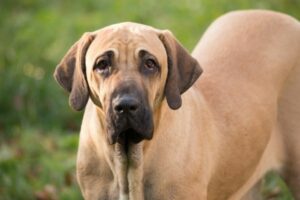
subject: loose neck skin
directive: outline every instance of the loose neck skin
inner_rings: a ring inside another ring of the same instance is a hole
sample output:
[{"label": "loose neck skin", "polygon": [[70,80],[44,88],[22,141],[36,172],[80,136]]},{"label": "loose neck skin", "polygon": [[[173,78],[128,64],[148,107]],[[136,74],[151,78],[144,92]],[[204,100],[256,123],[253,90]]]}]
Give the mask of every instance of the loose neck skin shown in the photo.
[{"label": "loose neck skin", "polygon": [[96,133],[99,137],[97,137],[98,139],[93,141],[102,141],[99,147],[100,152],[105,156],[105,159],[110,168],[112,172],[114,177],[114,181],[116,181],[119,189],[119,199],[122,200],[130,199],[137,200],[141,200],[144,198],[143,189],[143,163],[144,165],[143,154],[144,156],[143,147],[144,141],[134,145],[130,144],[127,151],[125,151],[123,146],[118,143],[111,145],[107,142],[107,133],[105,129],[105,120],[103,111],[97,108],[96,107],[97,112],[96,113],[98,119],[101,123],[100,131]]}]

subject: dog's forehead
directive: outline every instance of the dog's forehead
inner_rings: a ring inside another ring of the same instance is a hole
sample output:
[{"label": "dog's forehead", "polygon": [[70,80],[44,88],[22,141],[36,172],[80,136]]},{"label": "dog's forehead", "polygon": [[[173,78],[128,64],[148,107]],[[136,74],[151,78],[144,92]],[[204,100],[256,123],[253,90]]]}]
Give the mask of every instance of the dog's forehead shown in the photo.
[{"label": "dog's forehead", "polygon": [[106,27],[94,32],[96,36],[88,51],[88,56],[92,61],[105,52],[111,50],[117,53],[117,54],[121,54],[125,51],[133,51],[135,54],[137,50],[142,49],[148,51],[156,57],[161,58],[165,56],[165,49],[159,37],[160,30],[154,28],[149,26],[130,22],[126,22],[124,23],[116,24]]},{"label": "dog's forehead", "polygon": [[108,26],[102,29],[103,31],[108,30],[113,31],[111,32],[126,31],[131,32],[133,34],[137,35],[141,35],[146,32],[156,32],[159,30],[154,28],[153,27],[137,23],[131,22],[122,22],[124,23],[120,23]]}]

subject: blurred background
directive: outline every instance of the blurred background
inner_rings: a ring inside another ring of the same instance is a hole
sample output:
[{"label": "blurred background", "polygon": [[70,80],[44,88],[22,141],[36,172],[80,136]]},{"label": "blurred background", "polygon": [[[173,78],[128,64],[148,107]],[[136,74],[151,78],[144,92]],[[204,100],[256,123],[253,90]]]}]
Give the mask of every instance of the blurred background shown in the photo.
[{"label": "blurred background", "polygon": [[[73,43],[86,31],[92,31],[107,25],[124,21],[132,21],[146,24],[163,29],[170,29],[186,48],[191,50],[210,23],[219,16],[231,10],[252,8],[269,9],[284,12],[300,19],[300,0],[270,0],[266,1],[246,0],[221,0],[217,1],[207,0],[174,0],[170,1],[154,0],[150,1],[136,0],[112,0],[108,1],[100,0],[50,0],[0,0],[0,200],[37,199],[41,200],[72,199],[82,199],[75,178],[75,166],[78,137],[82,113],[72,111],[68,104],[68,95],[56,83],[52,77],[55,66]],[[286,187],[279,177],[270,172],[265,178],[261,191],[265,199],[292,199]]]}]

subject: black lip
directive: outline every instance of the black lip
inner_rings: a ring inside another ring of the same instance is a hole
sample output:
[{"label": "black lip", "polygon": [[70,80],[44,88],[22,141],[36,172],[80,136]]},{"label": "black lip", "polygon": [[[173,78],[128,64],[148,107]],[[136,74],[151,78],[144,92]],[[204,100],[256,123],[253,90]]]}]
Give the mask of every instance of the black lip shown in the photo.
[{"label": "black lip", "polygon": [[117,143],[118,143],[123,146],[125,152],[128,153],[129,148],[130,144],[136,144],[140,142],[144,139],[141,134],[135,131],[134,129],[130,128],[126,130],[121,132],[117,138]]}]

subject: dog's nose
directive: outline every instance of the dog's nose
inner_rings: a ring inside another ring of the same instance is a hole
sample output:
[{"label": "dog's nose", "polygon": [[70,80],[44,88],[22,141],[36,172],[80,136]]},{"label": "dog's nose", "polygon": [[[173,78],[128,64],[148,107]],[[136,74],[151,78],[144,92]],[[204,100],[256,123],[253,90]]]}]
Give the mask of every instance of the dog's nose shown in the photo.
[{"label": "dog's nose", "polygon": [[114,100],[113,102],[113,106],[114,110],[117,114],[132,114],[136,113],[139,110],[140,106],[140,105],[139,101],[135,98],[131,96],[127,95],[123,96]]}]

